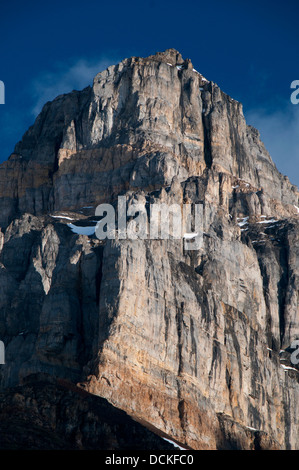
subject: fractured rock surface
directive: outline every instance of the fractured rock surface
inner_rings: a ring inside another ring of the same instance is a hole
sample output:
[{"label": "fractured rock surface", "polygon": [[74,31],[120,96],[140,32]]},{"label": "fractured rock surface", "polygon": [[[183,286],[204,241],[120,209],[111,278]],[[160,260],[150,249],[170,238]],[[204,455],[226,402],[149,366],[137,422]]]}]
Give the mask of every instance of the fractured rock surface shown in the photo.
[{"label": "fractured rock surface", "polygon": [[[0,367],[1,389],[18,386],[28,375],[42,372],[77,384],[87,392],[106,398],[110,403],[192,449],[238,448],[243,449],[298,449],[298,368],[290,362],[292,342],[298,338],[299,248],[298,189],[279,173],[260,139],[258,131],[245,123],[241,105],[196,71],[189,59],[185,60],[172,49],[146,58],[129,58],[97,75],[91,87],[59,97],[47,104],[8,160],[0,166],[0,337],[6,345],[6,364]],[[137,201],[147,208],[152,203],[203,204],[203,243],[200,249],[185,251],[183,239],[155,240],[99,240],[94,234],[96,205],[103,203],[117,204],[117,195],[125,195],[129,204]]]}]

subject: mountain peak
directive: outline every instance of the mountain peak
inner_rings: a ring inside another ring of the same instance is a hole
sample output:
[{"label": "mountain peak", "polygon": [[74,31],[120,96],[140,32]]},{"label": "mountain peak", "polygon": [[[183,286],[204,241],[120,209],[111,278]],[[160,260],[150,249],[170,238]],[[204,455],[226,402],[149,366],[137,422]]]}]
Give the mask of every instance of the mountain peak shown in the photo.
[{"label": "mountain peak", "polygon": [[[298,337],[299,239],[298,191],[276,168],[255,129],[246,124],[241,104],[228,96],[212,81],[208,82],[173,48],[145,58],[133,57],[111,66],[95,77],[93,87],[67,94],[45,105],[42,112],[17,146],[12,157],[0,167],[0,338],[6,349],[6,362],[0,369],[0,420],[3,429],[12,428],[10,412],[15,394],[2,394],[2,389],[18,386],[19,406],[24,425],[21,439],[28,434],[28,416],[43,416],[46,409],[60,446],[60,438],[71,425],[71,437],[90,448],[98,444],[97,435],[113,450],[118,445],[109,420],[97,427],[109,409],[106,402],[95,417],[96,406],[85,393],[101,396],[143,424],[187,448],[196,449],[245,449],[298,448],[298,368],[293,367],[289,348]],[[99,209],[106,211],[109,204],[114,221],[104,238],[98,237]],[[65,387],[34,376],[35,389],[24,380],[37,373],[48,374],[64,381]],[[161,207],[158,225],[161,236],[151,233],[151,209]],[[62,421],[72,400],[74,404],[71,423]],[[194,219],[190,212],[198,213],[193,225],[196,233],[191,233],[185,223]],[[174,233],[175,223],[181,226],[179,238]],[[77,387],[84,389],[84,408]],[[35,397],[37,402],[31,410],[29,401]],[[49,425],[45,417],[45,431],[48,436]],[[119,231],[121,218],[126,229]]]},{"label": "mountain peak", "polygon": [[148,59],[155,60],[160,62],[164,62],[173,65],[183,65],[184,61],[184,60],[180,52],[173,48],[169,48],[162,52],[156,52],[156,54],[149,56]]}]

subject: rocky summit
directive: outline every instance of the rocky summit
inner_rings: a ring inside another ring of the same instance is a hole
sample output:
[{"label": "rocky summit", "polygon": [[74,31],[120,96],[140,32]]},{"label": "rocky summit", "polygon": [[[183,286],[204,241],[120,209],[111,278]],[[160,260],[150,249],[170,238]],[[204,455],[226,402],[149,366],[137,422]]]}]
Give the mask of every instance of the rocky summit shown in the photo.
[{"label": "rocky summit", "polygon": [[[0,165],[0,337],[5,346],[5,364],[0,365],[0,448],[32,448],[71,448],[164,449],[167,444],[157,434],[171,440],[188,449],[299,449],[299,367],[292,359],[294,341],[299,339],[298,308],[299,284],[299,191],[277,169],[261,140],[258,130],[245,123],[241,104],[195,70],[190,59],[183,59],[178,51],[170,49],[145,58],[131,57],[96,75],[92,86],[60,96],[44,105],[42,111],[7,161]],[[155,239],[109,238],[102,240],[96,236],[96,207],[104,203],[116,206],[119,196],[124,196],[128,206],[137,203],[147,210],[151,204],[201,205],[203,213],[202,245],[197,249],[186,251],[183,238]]]}]

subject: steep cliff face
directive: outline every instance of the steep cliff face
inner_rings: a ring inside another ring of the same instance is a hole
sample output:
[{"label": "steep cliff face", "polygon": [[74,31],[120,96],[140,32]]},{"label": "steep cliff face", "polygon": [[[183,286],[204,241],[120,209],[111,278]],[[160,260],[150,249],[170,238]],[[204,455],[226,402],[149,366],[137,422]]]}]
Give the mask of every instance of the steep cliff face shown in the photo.
[{"label": "steep cliff face", "polygon": [[[195,70],[190,60],[184,60],[177,51],[171,49],[146,58],[130,58],[97,74],[92,87],[60,97],[45,106],[35,123],[16,146],[14,153],[0,168],[0,337],[6,345],[6,363],[0,370],[2,387],[15,386],[27,375],[42,372],[72,381],[88,392],[104,397],[142,422],[154,426],[181,443],[196,449],[239,448],[298,448],[298,370],[290,361],[291,343],[298,338],[299,246],[298,190],[276,168],[259,137],[258,131],[246,124],[240,104]],[[203,244],[198,250],[185,251],[183,240],[98,240],[94,233],[96,206],[101,203],[116,203],[117,195],[125,195],[128,205],[135,201],[147,208],[153,202],[203,204]]]},{"label": "steep cliff face", "polygon": [[15,216],[28,212],[38,215],[51,210],[72,209],[105,201],[123,190],[152,189],[169,184],[175,175],[182,182],[191,176],[202,176],[204,170],[212,168],[219,172],[228,173],[250,183],[254,188],[263,189],[269,197],[287,204],[297,204],[297,190],[277,171],[256,130],[246,125],[242,111],[242,105],[221,91],[217,85],[208,81],[194,70],[190,60],[183,61],[180,55],[172,49],[165,53],[145,58],[133,58],[127,59],[97,75],[91,88],[61,96],[46,104],[35,123],[16,146],[14,153],[1,167],[0,176],[1,186],[1,226],[7,225]]}]

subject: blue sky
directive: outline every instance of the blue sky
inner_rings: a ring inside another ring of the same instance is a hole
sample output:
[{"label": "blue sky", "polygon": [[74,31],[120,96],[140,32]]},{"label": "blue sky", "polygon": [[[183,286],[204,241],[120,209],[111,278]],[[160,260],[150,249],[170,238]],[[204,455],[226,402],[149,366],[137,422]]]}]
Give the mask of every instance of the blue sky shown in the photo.
[{"label": "blue sky", "polygon": [[217,83],[224,91],[243,103],[244,112],[248,123],[257,127],[279,170],[288,176],[293,183],[299,185],[299,105],[291,105],[291,81],[299,79],[299,30],[298,26],[299,4],[298,0],[287,0],[280,2],[251,0],[242,2],[233,0],[221,1],[180,1],[156,0],[107,2],[91,0],[87,2],[56,0],[49,2],[12,0],[0,3],[0,35],[1,47],[0,78],[5,84],[6,104],[0,106],[0,161],[6,160],[17,142],[32,123],[44,103],[60,94],[76,89],[81,89],[90,84],[94,75],[111,64],[130,56],[146,56],[171,47],[178,49],[185,58],[191,58],[195,68],[208,79]]}]

